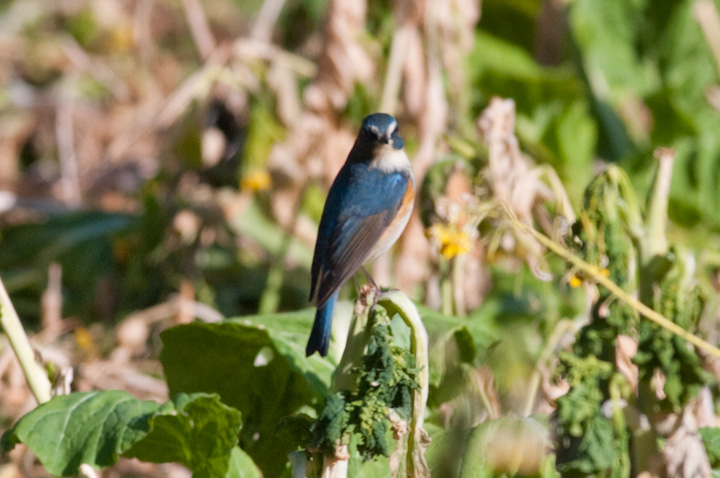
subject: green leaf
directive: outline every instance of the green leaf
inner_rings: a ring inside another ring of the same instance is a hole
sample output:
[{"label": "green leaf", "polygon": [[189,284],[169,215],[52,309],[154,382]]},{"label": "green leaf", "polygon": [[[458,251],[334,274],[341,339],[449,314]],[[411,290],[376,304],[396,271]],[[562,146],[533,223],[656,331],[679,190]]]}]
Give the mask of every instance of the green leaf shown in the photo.
[{"label": "green leaf", "polygon": [[330,359],[316,356],[305,357],[305,345],[314,315],[310,310],[302,312],[232,319],[221,323],[193,323],[172,328],[162,332],[163,348],[160,357],[171,393],[204,391],[219,394],[223,402],[241,411],[245,418],[239,444],[253,459],[267,476],[277,476],[286,465],[285,455],[297,446],[290,440],[277,438],[277,428],[284,417],[305,412],[316,417],[314,408],[319,408],[328,392],[331,375],[336,364]]},{"label": "green leaf", "polygon": [[129,457],[134,457],[144,461],[160,463],[165,462],[178,462],[193,470],[195,478],[225,477],[229,467],[230,455],[237,443],[241,424],[240,414],[237,410],[221,403],[216,395],[212,396],[201,394],[191,395],[181,394],[173,399],[172,408],[166,407],[149,419],[150,433],[123,454]]},{"label": "green leaf", "polygon": [[566,181],[565,188],[574,188],[570,197],[581,197],[582,188],[589,181],[597,142],[597,125],[590,115],[585,101],[576,101],[570,103],[564,108],[550,131],[554,137],[545,139],[545,143],[549,144],[553,151],[557,151],[558,165],[566,178],[573,177],[573,181]]},{"label": "green leaf", "polygon": [[232,447],[230,459],[228,463],[228,470],[225,476],[227,478],[262,478],[262,474],[250,457],[250,456],[237,446]]},{"label": "green leaf", "polygon": [[529,114],[536,108],[551,101],[559,101],[563,103],[575,100],[582,97],[582,84],[574,75],[570,68],[545,68],[539,65],[527,51],[511,43],[480,31],[476,35],[472,52],[468,55],[466,62],[470,84],[474,95],[474,107],[478,109],[485,104],[490,97],[495,95],[514,99],[519,114]]},{"label": "green leaf", "polygon": [[284,254],[288,260],[292,260],[309,269],[312,263],[313,251],[297,238],[291,237],[289,246],[285,246],[286,234],[277,224],[268,219],[267,215],[254,200],[249,207],[242,214],[229,218],[228,225],[233,232],[241,236],[246,236],[260,244],[272,255],[279,255]]},{"label": "green leaf", "polygon": [[711,465],[714,468],[720,468],[720,428],[703,427],[698,430],[702,439],[705,448]]},{"label": "green leaf", "polygon": [[[488,349],[491,344],[497,340],[497,331],[485,315],[470,319],[450,315],[446,315],[418,304],[418,309],[429,336],[431,337],[431,344],[439,339],[447,339],[451,337],[458,340],[458,344],[461,348],[460,352],[463,357],[474,358],[478,352]],[[456,333],[460,336],[455,337]]]},{"label": "green leaf", "polygon": [[562,476],[578,476],[573,474],[579,473],[584,475],[620,467],[619,456],[621,449],[614,440],[614,432],[612,423],[607,419],[599,415],[594,415],[588,422],[587,427],[583,432],[582,436],[570,439],[570,446],[558,450],[557,463],[558,470]]},{"label": "green leaf", "polygon": [[[81,464],[87,464],[95,468],[102,468],[113,465],[120,455],[134,457],[153,462],[179,462],[191,468],[197,477],[223,478],[229,469],[232,449],[236,445],[240,424],[239,412],[219,402],[218,397],[204,394],[179,395],[166,404],[140,400],[124,391],[111,391],[76,393],[56,397],[22,417],[13,429],[2,436],[2,449],[7,452],[19,443],[24,443],[33,451],[51,474],[65,476],[77,474]],[[243,465],[245,470],[252,470],[245,459]]]},{"label": "green leaf", "polygon": [[77,474],[80,464],[103,468],[114,464],[120,454],[145,436],[150,429],[149,418],[161,409],[161,405],[151,401],[141,401],[124,391],[77,393],[56,397],[22,417],[12,430],[3,434],[2,445],[3,451],[10,451],[17,443],[24,443],[33,451],[51,474],[64,476]]},{"label": "green leaf", "polygon": [[429,360],[429,381],[431,388],[429,399],[430,404],[438,404],[450,400],[466,390],[469,379],[469,372],[476,364],[484,362],[486,352],[497,339],[497,332],[489,322],[490,315],[484,315],[472,318],[462,318],[441,313],[422,306],[417,306],[430,339]]},{"label": "green leaf", "polygon": [[284,129],[274,116],[273,112],[266,103],[253,97],[249,114],[252,119],[249,123],[247,136],[241,162],[244,173],[265,168],[272,146],[283,138],[284,134]]},{"label": "green leaf", "polygon": [[[642,62],[636,47],[643,24],[642,19],[647,0],[606,0],[602,2],[591,0],[579,0],[572,3],[569,12],[569,21],[574,37],[582,51],[584,62],[591,85],[601,81],[607,82],[605,88],[610,87],[611,93],[618,95],[627,87],[643,94],[657,87],[658,77],[651,64]],[[602,79],[596,76],[601,75]]]},{"label": "green leaf", "polygon": [[[138,230],[140,222],[139,216],[82,211],[55,215],[41,222],[0,227],[0,266],[5,284],[19,314],[26,320],[40,317],[40,297],[47,286],[47,272],[50,262],[58,262],[63,268],[63,313],[69,316],[98,317],[98,299],[92,294],[103,281],[117,282],[120,291],[130,286],[113,278],[120,267],[114,253],[114,245],[122,238]],[[106,307],[112,300],[102,303]]]}]

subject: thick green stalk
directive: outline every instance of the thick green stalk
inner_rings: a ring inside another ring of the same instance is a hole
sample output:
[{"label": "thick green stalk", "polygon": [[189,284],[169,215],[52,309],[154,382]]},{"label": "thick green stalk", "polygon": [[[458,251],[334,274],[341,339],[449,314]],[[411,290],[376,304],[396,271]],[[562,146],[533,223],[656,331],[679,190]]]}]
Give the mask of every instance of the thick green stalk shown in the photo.
[{"label": "thick green stalk", "polygon": [[430,441],[423,428],[424,413],[429,393],[429,357],[428,336],[417,309],[411,300],[401,292],[393,291],[382,295],[378,301],[387,311],[391,318],[396,312],[409,327],[411,332],[411,351],[416,361],[415,365],[420,368],[416,380],[421,389],[413,391],[413,412],[410,422],[410,431],[407,446],[406,473],[408,477],[430,477],[430,471],[424,456],[424,450]]},{"label": "thick green stalk", "polygon": [[362,367],[362,360],[365,350],[370,338],[372,329],[369,325],[369,317],[376,292],[373,286],[368,284],[361,289],[360,296],[355,303],[355,307],[348,333],[347,343],[340,362],[334,374],[333,392],[346,391],[355,392],[357,385],[358,370]]},{"label": "thick green stalk", "polygon": [[674,151],[666,148],[659,148],[655,154],[659,162],[655,177],[648,200],[648,212],[643,233],[638,242],[640,264],[639,285],[639,299],[647,305],[652,306],[653,298],[653,288],[661,281],[667,272],[668,264],[664,257],[668,251],[668,243],[666,235],[667,225],[667,213],[671,178],[674,159]]},{"label": "thick green stalk", "polygon": [[[413,407],[407,438],[405,471],[407,477],[430,477],[430,472],[423,454],[429,440],[423,428],[424,413],[428,397],[429,387],[429,367],[428,336],[416,307],[404,294],[398,291],[382,293],[377,303],[386,309],[389,317],[397,313],[410,328],[411,352],[415,359],[415,366],[421,369],[416,376],[420,390],[413,391]],[[366,285],[361,291],[360,296],[356,302],[355,309],[349,331],[347,344],[334,378],[334,391],[354,391],[357,385],[357,370],[362,367],[362,361],[371,333],[370,315],[376,292],[372,286]]]},{"label": "thick green stalk", "polygon": [[645,228],[645,249],[644,254],[648,257],[666,254],[668,247],[668,242],[666,236],[668,218],[667,214],[671,179],[674,160],[674,151],[667,148],[660,148],[654,153],[658,160],[658,167],[648,201],[648,213]]},{"label": "thick green stalk", "polygon": [[21,323],[2,281],[0,279],[0,322],[20,363],[31,391],[39,403],[43,403],[49,401],[51,397],[51,385],[47,375],[43,368],[35,359],[35,354],[26,335]]}]

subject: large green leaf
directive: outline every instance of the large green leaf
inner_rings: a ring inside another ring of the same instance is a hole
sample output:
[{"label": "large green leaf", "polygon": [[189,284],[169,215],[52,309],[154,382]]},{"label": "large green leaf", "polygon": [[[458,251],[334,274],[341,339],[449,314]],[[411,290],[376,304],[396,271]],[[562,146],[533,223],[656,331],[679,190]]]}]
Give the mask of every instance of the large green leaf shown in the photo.
[{"label": "large green leaf", "polygon": [[439,404],[449,400],[466,390],[469,379],[468,374],[477,364],[482,363],[487,351],[497,339],[497,332],[489,320],[485,318],[463,318],[446,315],[419,305],[418,309],[430,339],[429,358],[429,381],[431,389],[429,400],[429,404]]},{"label": "large green leaf", "polygon": [[[63,276],[64,314],[86,318],[97,316],[99,309],[103,310],[94,294],[103,282],[118,283],[118,292],[130,286],[116,279],[119,267],[114,248],[116,238],[137,232],[140,222],[140,216],[83,211],[55,215],[42,222],[8,226],[0,228],[0,266],[6,286],[20,315],[25,319],[40,318],[40,297],[47,286],[47,272],[50,262],[57,262],[62,266]],[[105,296],[102,305],[106,308],[114,302]]]},{"label": "large green leaf", "polygon": [[720,123],[717,119],[717,112],[706,99],[707,92],[720,81],[713,56],[693,13],[693,2],[685,1],[677,4],[669,18],[667,28],[658,41],[664,88],[653,100],[651,104],[655,110],[656,127],[653,132],[653,140],[657,145],[672,145],[677,151],[671,194],[670,214],[674,220],[687,224],[693,224],[693,209],[700,212],[704,220],[712,224],[714,228],[720,227],[717,211],[720,206],[720,194],[716,185],[720,179],[720,166],[717,159],[720,154]]},{"label": "large green leaf", "polygon": [[[584,64],[591,86],[599,88],[600,82],[604,83],[608,93],[618,99],[623,90],[631,89],[640,94],[645,94],[658,86],[657,72],[649,62],[643,62],[635,45],[640,41],[641,30],[644,26],[642,16],[648,0],[608,0],[601,2],[590,0],[579,0],[572,3],[569,10],[569,21],[574,38],[581,50]],[[599,95],[605,93],[596,91]]]},{"label": "large green leaf", "polygon": [[[225,478],[240,428],[240,412],[218,402],[218,397],[204,394],[179,395],[166,404],[140,400],[125,391],[110,391],[77,393],[56,397],[22,417],[14,428],[3,435],[2,449],[9,452],[17,443],[24,443],[33,451],[51,474],[65,476],[77,474],[80,465],[87,464],[97,469],[113,465],[121,454],[153,462],[179,462],[191,468],[199,477]],[[252,473],[251,461],[247,458],[242,464]],[[233,463],[242,458],[233,456]]]},{"label": "large green leaf", "polygon": [[539,65],[527,51],[505,40],[480,31],[476,34],[472,52],[468,55],[466,64],[470,83],[473,89],[475,108],[483,107],[491,97],[496,95],[514,99],[519,112],[529,113],[540,104],[556,101],[566,102],[581,98],[583,92],[582,84],[569,68],[546,68]]},{"label": "large green leaf", "polygon": [[63,476],[77,474],[80,464],[88,464],[94,467],[106,467],[112,465],[120,454],[149,433],[149,417],[161,410],[161,405],[150,401],[141,401],[124,391],[77,393],[56,397],[22,417],[12,430],[3,435],[3,450],[8,451],[18,443],[24,443],[33,451],[51,474]]},{"label": "large green leaf", "polygon": [[237,443],[241,424],[240,413],[236,410],[221,403],[217,396],[199,394],[193,395],[180,394],[172,401],[173,408],[165,407],[149,419],[150,432],[123,455],[151,462],[178,462],[193,470],[195,478],[204,478],[225,477],[229,469],[231,454]]},{"label": "large green leaf", "polygon": [[250,317],[211,324],[194,323],[172,328],[162,333],[163,349],[160,357],[171,393],[204,391],[219,394],[223,402],[240,410],[244,419],[240,443],[267,476],[276,476],[286,465],[286,460],[278,460],[278,456],[285,457],[287,453],[294,450],[297,444],[286,438],[278,439],[277,428],[283,418],[299,413],[315,414],[314,408],[320,408],[328,392],[331,375],[336,365],[332,359],[317,356],[305,357],[305,346],[314,314],[310,311],[297,313]]},{"label": "large green leaf", "polygon": [[716,185],[720,178],[720,166],[716,159],[720,153],[720,124],[717,120],[717,113],[706,97],[711,88],[718,83],[717,65],[694,12],[695,2],[691,0],[607,0],[600,2],[592,0],[579,0],[569,5],[569,26],[577,48],[577,56],[593,102],[594,112],[600,126],[599,155],[612,160],[630,159],[636,168],[634,180],[645,180],[652,175],[654,162],[648,160],[654,147],[666,146],[675,148],[677,154],[672,183],[669,213],[673,220],[688,227],[702,221],[716,228],[720,226],[716,212],[720,204],[720,197]]}]

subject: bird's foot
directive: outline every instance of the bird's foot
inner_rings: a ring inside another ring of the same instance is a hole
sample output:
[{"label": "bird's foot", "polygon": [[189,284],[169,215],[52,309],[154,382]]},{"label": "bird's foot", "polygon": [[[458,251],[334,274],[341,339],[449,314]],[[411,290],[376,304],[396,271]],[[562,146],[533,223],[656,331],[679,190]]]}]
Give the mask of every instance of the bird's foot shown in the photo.
[{"label": "bird's foot", "polygon": [[[379,286],[377,284],[365,268],[363,265],[360,269],[365,276],[368,283],[358,289],[358,295],[366,305],[370,305],[370,309],[374,308],[377,303],[382,296],[389,293],[399,291],[399,289],[393,288],[387,289],[383,289]],[[372,290],[373,293],[371,303],[369,295]],[[356,289],[358,284],[356,279]]]},{"label": "bird's foot", "polygon": [[[382,289],[374,284],[366,284],[361,290],[361,294],[363,297],[366,304],[370,305],[370,309],[373,309],[377,304],[380,299],[387,294],[399,291],[399,289],[393,288],[386,289]],[[369,294],[372,293],[372,296]]]}]

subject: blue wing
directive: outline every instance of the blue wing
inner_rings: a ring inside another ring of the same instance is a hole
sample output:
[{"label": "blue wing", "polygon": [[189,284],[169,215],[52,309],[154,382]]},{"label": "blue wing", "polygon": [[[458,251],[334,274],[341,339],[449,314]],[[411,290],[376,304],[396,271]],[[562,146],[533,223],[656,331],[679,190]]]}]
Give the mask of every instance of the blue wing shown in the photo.
[{"label": "blue wing", "polygon": [[401,172],[389,173],[368,167],[364,164],[356,163],[343,167],[330,190],[322,216],[313,260],[311,293],[310,300],[320,307],[354,274],[365,261],[373,248],[395,217],[401,205],[408,186],[409,179]]}]

